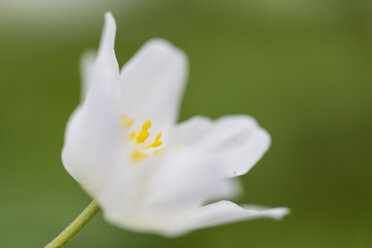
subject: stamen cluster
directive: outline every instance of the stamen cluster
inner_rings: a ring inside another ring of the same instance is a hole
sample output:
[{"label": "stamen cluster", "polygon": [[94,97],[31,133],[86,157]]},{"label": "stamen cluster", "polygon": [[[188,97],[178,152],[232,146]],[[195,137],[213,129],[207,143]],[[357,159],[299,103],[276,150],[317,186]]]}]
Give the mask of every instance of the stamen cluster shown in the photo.
[{"label": "stamen cluster", "polygon": [[[130,158],[134,161],[140,161],[149,157],[153,155],[156,155],[164,151],[166,149],[162,148],[155,150],[149,150],[152,148],[156,148],[160,147],[163,143],[160,139],[162,134],[161,132],[158,133],[152,143],[147,143],[146,141],[150,135],[149,130],[152,124],[149,120],[142,124],[142,129],[138,132],[134,130],[131,132],[129,138],[130,142],[135,142],[135,146],[134,150],[130,154]],[[123,128],[128,129],[132,127],[134,123],[134,119],[128,117],[124,114],[120,116],[120,121]]]}]

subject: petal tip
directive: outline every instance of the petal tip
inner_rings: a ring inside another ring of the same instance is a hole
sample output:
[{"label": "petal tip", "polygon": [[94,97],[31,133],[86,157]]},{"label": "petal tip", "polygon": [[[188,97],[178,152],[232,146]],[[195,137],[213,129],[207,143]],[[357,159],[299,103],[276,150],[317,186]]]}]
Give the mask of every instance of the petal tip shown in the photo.
[{"label": "petal tip", "polygon": [[114,18],[111,12],[106,12],[104,16],[104,26],[102,35],[101,39],[100,48],[100,52],[106,51],[108,49],[113,49],[115,40],[116,30],[116,23]]},{"label": "petal tip", "polygon": [[271,210],[273,211],[272,214],[272,218],[276,219],[277,220],[282,220],[285,216],[290,214],[290,209],[283,207],[279,208],[278,208]]},{"label": "petal tip", "polygon": [[187,56],[185,52],[181,49],[176,46],[169,41],[162,38],[154,38],[152,39],[151,39],[145,43],[144,47],[154,52],[154,53],[165,54],[173,54],[174,56],[175,57],[179,57],[186,65],[187,60]]},{"label": "petal tip", "polygon": [[107,11],[104,15],[105,22],[108,23],[113,23],[115,26],[115,20],[112,13],[113,12]]},{"label": "petal tip", "polygon": [[104,29],[109,31],[111,34],[111,32],[115,33],[116,29],[116,24],[115,19],[111,12],[106,12],[104,16],[105,26],[105,28]]}]

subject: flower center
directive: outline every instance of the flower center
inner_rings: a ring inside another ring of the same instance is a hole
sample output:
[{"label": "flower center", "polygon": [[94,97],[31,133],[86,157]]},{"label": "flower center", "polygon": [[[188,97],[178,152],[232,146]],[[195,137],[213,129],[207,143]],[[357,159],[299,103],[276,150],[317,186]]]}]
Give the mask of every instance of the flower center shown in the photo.
[{"label": "flower center", "polygon": [[[163,152],[166,148],[158,148],[164,143],[160,140],[162,133],[160,132],[157,134],[153,142],[149,143],[147,140],[150,134],[149,130],[152,124],[149,120],[142,124],[141,130],[137,132],[134,130],[131,131],[129,137],[129,141],[134,144],[134,148],[130,154],[130,157],[132,160],[137,162],[155,155],[157,155]],[[134,123],[134,120],[130,118],[126,115],[122,113],[120,120],[121,126],[125,129],[131,129]]]}]

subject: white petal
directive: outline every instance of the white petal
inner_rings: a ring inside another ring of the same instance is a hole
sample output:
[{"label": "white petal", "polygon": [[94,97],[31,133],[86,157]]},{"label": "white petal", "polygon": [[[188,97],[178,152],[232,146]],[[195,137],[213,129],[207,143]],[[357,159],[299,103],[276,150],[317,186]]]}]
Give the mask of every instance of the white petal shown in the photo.
[{"label": "white petal", "polygon": [[133,118],[140,123],[142,123],[147,120],[151,120],[153,124],[153,129],[164,129],[173,124],[177,120],[180,101],[186,79],[187,69],[187,59],[185,54],[180,50],[165,40],[158,39],[154,39],[147,42],[123,68],[121,73],[122,93],[122,104],[125,114]]},{"label": "white petal", "polygon": [[[106,218],[110,221],[118,225],[133,228],[140,230],[150,230],[152,231],[166,228],[179,222],[179,217],[183,218],[185,212],[188,212],[205,204],[207,200],[233,195],[238,188],[236,184],[231,179],[223,178],[223,172],[217,169],[211,170],[207,161],[205,161],[203,156],[196,156],[190,157],[188,150],[182,150],[175,152],[171,152],[155,158],[151,158],[138,165],[133,165],[130,173],[127,171],[122,173],[117,171],[115,177],[111,178],[110,185],[99,202],[102,203]],[[128,190],[127,186],[124,182],[134,179],[135,182],[129,190],[133,193],[130,199],[124,197],[122,193]],[[132,206],[129,210],[127,207],[128,204]],[[131,174],[130,178],[126,178]]]},{"label": "white petal", "polygon": [[258,126],[257,122],[251,117],[240,115],[221,117],[214,122],[206,118],[197,117],[183,123],[173,129],[170,135],[170,143],[181,147],[186,146],[194,146],[194,151],[198,150],[209,156],[212,163],[223,167],[225,171],[225,176],[229,177],[238,176],[247,173],[262,156],[266,151],[270,144],[270,136],[265,130]]},{"label": "white petal", "polygon": [[223,177],[223,171],[218,168],[213,169],[209,163],[208,158],[202,154],[197,152],[193,152],[187,149],[182,149],[178,151],[168,151],[172,154],[165,154],[163,158],[158,160],[156,164],[152,165],[157,167],[156,171],[153,171],[151,179],[149,181],[149,193],[144,200],[143,204],[160,212],[164,212],[169,213],[173,211],[179,212],[183,210],[190,209],[190,207],[198,207],[213,199],[224,197],[230,198],[234,196],[238,193],[239,188],[235,181]]},{"label": "white petal", "polygon": [[240,221],[253,219],[260,218],[271,218],[279,220],[283,218],[285,215],[289,214],[289,209],[281,207],[277,208],[256,207],[248,206],[242,207],[232,202],[228,201],[220,201],[215,203],[209,204],[203,207],[196,211],[193,217],[189,216],[190,222],[183,227],[175,228],[171,228],[164,234],[171,236],[179,235],[191,230],[225,224]]},{"label": "white petal", "polygon": [[97,54],[95,52],[91,51],[84,53],[82,57],[80,62],[81,76],[82,85],[81,86],[81,101],[84,100],[91,85],[94,85],[95,88],[98,88],[97,91],[104,89],[104,91],[112,90],[113,87],[119,87],[118,80],[119,75],[118,72],[118,65],[115,54],[114,50],[114,46],[116,27],[115,21],[111,13],[105,13],[105,23],[101,39],[99,50]]},{"label": "white petal", "polygon": [[99,50],[97,55],[97,59],[96,63],[98,64],[96,69],[100,69],[100,73],[104,74],[109,77],[113,76],[113,75],[117,76],[118,72],[118,64],[116,58],[114,49],[116,30],[116,24],[114,18],[110,12],[105,13],[105,23],[102,36],[101,38]]},{"label": "white petal", "polygon": [[110,178],[116,163],[118,150],[120,148],[121,136],[118,119],[119,113],[117,106],[117,93],[119,85],[119,78],[118,67],[114,53],[115,23],[111,13],[105,14],[105,24],[99,50],[95,64],[86,72],[90,74],[84,77],[90,81],[85,84],[90,86],[84,101],[75,111],[68,123],[65,135],[65,142],[62,154],[62,159],[65,167],[70,174],[93,196],[102,191]]},{"label": "white petal", "polygon": [[167,145],[173,147],[173,146],[181,148],[181,147],[194,145],[204,139],[205,136],[212,130],[214,123],[211,119],[201,116],[195,116],[190,119],[175,126],[170,130],[169,136],[169,140],[167,140]]},{"label": "white petal", "polygon": [[[91,81],[86,85],[90,85],[89,86],[90,91],[93,91],[87,99],[87,101],[98,101],[103,102],[108,100],[104,98],[108,98],[112,101],[112,98],[119,96],[117,91],[119,90],[119,72],[118,65],[115,54],[114,47],[116,28],[115,21],[111,13],[105,13],[105,23],[101,39],[100,46],[98,51],[96,60],[91,70],[91,75],[86,77]],[[92,100],[88,99],[92,97]]]}]

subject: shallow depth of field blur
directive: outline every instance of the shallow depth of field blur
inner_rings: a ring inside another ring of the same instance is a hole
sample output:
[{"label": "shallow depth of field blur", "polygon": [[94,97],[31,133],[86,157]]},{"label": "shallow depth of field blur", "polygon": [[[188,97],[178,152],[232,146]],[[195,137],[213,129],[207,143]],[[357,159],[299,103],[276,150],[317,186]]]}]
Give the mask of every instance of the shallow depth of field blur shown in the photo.
[{"label": "shallow depth of field blur", "polygon": [[124,64],[147,39],[154,37],[166,38],[189,54],[190,76],[181,110],[181,121],[196,115],[205,115],[212,118],[235,113],[251,114],[272,136],[273,142],[270,150],[251,172],[241,177],[245,192],[237,203],[251,203],[269,206],[288,206],[293,212],[281,222],[265,219],[244,222],[195,231],[191,234],[177,239],[171,239],[119,229],[106,223],[100,214],[69,243],[67,247],[232,247],[262,247],[311,248],[315,247],[340,248],[372,247],[372,194],[371,165],[372,113],[372,3],[367,0],[294,0],[178,1],[172,0],[146,1],[52,1],[0,0],[0,184],[0,247],[42,247],[56,235],[90,202],[89,198],[63,168],[60,157],[66,120],[79,101],[79,58],[83,51],[97,48],[101,33],[104,12],[111,9],[117,22],[116,52],[120,65]]}]

